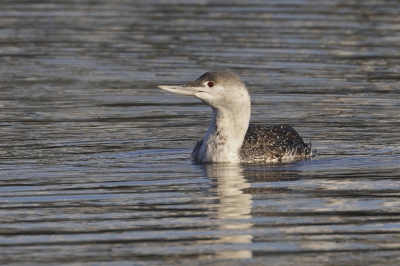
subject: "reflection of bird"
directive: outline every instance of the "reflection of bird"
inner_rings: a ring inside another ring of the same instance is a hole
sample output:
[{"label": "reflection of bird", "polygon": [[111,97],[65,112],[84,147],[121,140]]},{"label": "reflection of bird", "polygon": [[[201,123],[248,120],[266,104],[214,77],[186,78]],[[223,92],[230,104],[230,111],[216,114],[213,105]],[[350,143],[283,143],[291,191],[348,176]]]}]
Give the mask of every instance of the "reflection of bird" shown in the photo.
[{"label": "reflection of bird", "polygon": [[269,126],[263,126],[251,124],[249,126],[251,104],[249,95],[245,85],[236,74],[225,72],[207,72],[196,80],[184,86],[157,86],[164,90],[180,94],[191,95],[201,100],[212,108],[213,114],[210,125],[203,140],[199,141],[196,145],[192,153],[191,159],[197,163],[220,162],[243,163],[255,163],[288,162],[312,157],[314,154],[310,144],[306,144],[295,130],[291,127],[287,125]]}]

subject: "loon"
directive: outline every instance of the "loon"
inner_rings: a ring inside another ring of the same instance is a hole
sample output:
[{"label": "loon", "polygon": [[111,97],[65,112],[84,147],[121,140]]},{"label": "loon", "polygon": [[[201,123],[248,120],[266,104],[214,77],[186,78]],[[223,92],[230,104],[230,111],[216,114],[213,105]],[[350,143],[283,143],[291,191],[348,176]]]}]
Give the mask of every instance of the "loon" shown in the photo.
[{"label": "loon", "polygon": [[251,108],[250,96],[245,85],[236,74],[229,72],[207,72],[194,81],[182,86],[173,86],[159,85],[158,88],[174,93],[193,96],[199,99],[211,107],[213,112],[210,124],[204,138],[196,144],[191,156],[191,161],[198,164],[207,163],[268,163],[291,162],[307,159],[314,156],[315,154],[310,143],[306,144],[300,136],[291,126],[283,124],[274,126],[263,126],[255,124],[249,124]]}]

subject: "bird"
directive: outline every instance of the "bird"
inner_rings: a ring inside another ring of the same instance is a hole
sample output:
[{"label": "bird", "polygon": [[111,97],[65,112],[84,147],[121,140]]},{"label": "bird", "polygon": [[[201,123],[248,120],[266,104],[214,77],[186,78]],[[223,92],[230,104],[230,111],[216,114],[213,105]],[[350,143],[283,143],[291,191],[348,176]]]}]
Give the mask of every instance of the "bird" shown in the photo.
[{"label": "bird", "polygon": [[251,111],[251,100],[247,88],[238,75],[230,72],[208,72],[186,85],[159,85],[158,88],[169,92],[196,97],[212,108],[212,116],[210,124],[203,139],[196,144],[191,155],[191,161],[196,164],[217,163],[233,163],[240,164],[247,163],[254,164],[285,163],[308,159],[316,155],[310,143],[305,143],[299,134],[291,126],[284,124],[269,126],[254,124],[249,124]]}]

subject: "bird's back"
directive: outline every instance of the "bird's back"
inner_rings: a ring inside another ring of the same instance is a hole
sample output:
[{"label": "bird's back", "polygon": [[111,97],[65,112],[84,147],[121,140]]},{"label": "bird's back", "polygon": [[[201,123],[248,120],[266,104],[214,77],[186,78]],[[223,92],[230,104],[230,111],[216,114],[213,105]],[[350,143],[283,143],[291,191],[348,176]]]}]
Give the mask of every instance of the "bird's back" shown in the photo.
[{"label": "bird's back", "polygon": [[311,146],[311,143],[306,144],[297,132],[290,126],[284,124],[275,126],[263,126],[252,124],[250,124],[245,136],[239,155],[240,161],[242,163],[258,163],[281,162],[289,162],[308,158],[314,156],[314,153]]}]

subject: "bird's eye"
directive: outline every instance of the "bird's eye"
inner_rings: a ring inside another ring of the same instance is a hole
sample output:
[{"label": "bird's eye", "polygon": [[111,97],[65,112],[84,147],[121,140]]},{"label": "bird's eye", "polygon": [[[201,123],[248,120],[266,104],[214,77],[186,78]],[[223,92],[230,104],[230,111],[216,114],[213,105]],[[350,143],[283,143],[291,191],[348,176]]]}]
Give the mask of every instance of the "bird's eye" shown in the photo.
[{"label": "bird's eye", "polygon": [[214,83],[210,81],[210,82],[207,83],[208,88],[209,87],[213,87],[214,85]]}]

